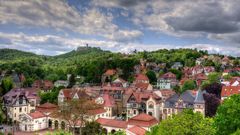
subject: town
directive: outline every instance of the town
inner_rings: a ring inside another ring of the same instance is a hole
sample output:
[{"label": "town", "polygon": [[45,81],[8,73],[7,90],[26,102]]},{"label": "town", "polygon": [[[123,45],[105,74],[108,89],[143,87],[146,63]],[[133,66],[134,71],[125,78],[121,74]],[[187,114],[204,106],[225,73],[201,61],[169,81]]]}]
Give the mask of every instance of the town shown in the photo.
[{"label": "town", "polygon": [[[104,70],[100,77],[100,83],[85,83],[83,76],[76,74],[66,74],[66,80],[49,80],[45,79],[33,80],[31,84],[26,85],[26,78],[24,73],[20,73],[14,70],[10,71],[2,68],[0,78],[2,92],[1,107],[2,105],[1,115],[2,123],[11,127],[10,131],[3,127],[2,132],[13,134],[20,132],[33,134],[44,131],[52,132],[55,131],[64,131],[76,134],[113,134],[121,132],[127,135],[140,135],[151,134],[158,125],[169,119],[173,119],[187,110],[191,110],[195,114],[205,117],[215,117],[218,107],[225,103],[224,101],[229,99],[230,96],[240,94],[240,63],[239,59],[232,59],[227,56],[211,55],[205,54],[195,59],[192,66],[188,66],[181,61],[176,61],[172,63],[154,62],[150,61],[145,57],[140,58],[133,67],[132,78],[126,81],[122,77],[125,73],[121,68],[111,68]],[[215,65],[211,63],[218,63],[218,70]],[[80,47],[81,51],[86,49]],[[237,104],[239,105],[239,99]]]}]

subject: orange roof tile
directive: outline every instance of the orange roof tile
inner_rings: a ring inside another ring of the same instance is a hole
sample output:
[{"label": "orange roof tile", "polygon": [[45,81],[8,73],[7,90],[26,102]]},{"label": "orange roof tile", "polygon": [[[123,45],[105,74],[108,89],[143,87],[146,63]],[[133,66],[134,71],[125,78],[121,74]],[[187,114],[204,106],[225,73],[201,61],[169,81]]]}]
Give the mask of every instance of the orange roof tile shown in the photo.
[{"label": "orange roof tile", "polygon": [[145,129],[138,126],[134,126],[128,129],[127,130],[135,135],[145,135],[146,131]]},{"label": "orange roof tile", "polygon": [[117,120],[113,119],[99,118],[95,121],[101,124],[102,126],[106,126],[119,128],[126,129],[127,127],[127,122],[125,121]]},{"label": "orange roof tile", "polygon": [[144,113],[142,113],[134,117],[132,117],[132,118],[128,120],[128,124],[130,125],[134,125],[144,127],[150,127],[155,125],[159,122],[154,117]]},{"label": "orange roof tile", "polygon": [[109,69],[103,74],[110,76],[116,74],[117,71],[114,69]]},{"label": "orange roof tile", "polygon": [[224,86],[222,87],[221,96],[224,97],[228,97],[235,94],[240,94],[240,86]]},{"label": "orange roof tile", "polygon": [[135,78],[135,80],[140,80],[149,81],[148,77],[146,75],[142,74],[137,74]]},{"label": "orange roof tile", "polygon": [[46,117],[42,112],[36,111],[32,113],[28,113],[29,116],[34,119],[45,117]]}]

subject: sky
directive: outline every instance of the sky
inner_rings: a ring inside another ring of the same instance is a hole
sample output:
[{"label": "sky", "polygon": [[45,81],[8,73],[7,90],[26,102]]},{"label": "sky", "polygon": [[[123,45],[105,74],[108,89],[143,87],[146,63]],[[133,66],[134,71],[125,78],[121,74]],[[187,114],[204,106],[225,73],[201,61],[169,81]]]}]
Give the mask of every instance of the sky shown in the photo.
[{"label": "sky", "polygon": [[142,51],[144,50],[149,51],[166,48],[166,49],[187,48],[195,48],[203,50],[207,50],[211,53],[217,53],[236,56],[240,56],[240,0],[0,0],[0,48],[7,48],[16,49],[47,55],[56,55],[68,52],[80,46],[88,45],[94,47],[99,47],[105,50],[109,50],[115,52],[130,53],[135,50]]}]

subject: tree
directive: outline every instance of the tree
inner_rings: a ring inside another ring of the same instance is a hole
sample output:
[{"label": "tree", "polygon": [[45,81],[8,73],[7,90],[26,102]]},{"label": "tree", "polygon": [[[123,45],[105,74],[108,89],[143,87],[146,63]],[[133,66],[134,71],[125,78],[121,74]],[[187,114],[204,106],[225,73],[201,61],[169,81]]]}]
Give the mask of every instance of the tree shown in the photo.
[{"label": "tree", "polygon": [[208,76],[208,80],[210,84],[215,83],[216,83],[220,82],[219,78],[220,80],[220,74],[216,72],[212,72],[214,73],[210,73]]},{"label": "tree", "polygon": [[197,86],[196,87],[196,82],[193,80],[189,80],[185,81],[182,87],[183,92],[184,91],[188,90],[192,90],[196,88]]},{"label": "tree", "polygon": [[206,93],[203,95],[205,102],[205,115],[209,117],[211,117],[215,116],[217,109],[220,104],[220,99],[215,96],[217,95],[213,94]]},{"label": "tree", "polygon": [[221,98],[221,94],[222,86],[220,83],[215,83],[217,82],[211,84],[207,84],[203,89],[207,91],[207,93],[213,94],[217,96],[216,97],[220,99]]},{"label": "tree", "polygon": [[104,131],[103,130],[100,124],[94,121],[90,122],[87,122],[85,126],[83,127],[82,131],[82,135],[93,135],[100,134]]},{"label": "tree", "polygon": [[232,77],[229,73],[228,75],[223,76],[223,79],[229,81],[233,78]]},{"label": "tree", "polygon": [[239,129],[240,129],[240,114],[239,116],[240,108],[240,95],[232,95],[232,96],[224,100],[222,104],[218,107],[216,117],[215,115],[214,122],[214,127],[215,125],[217,132],[215,132],[219,135],[226,135],[231,134],[235,132]]},{"label": "tree", "polygon": [[231,134],[232,135],[240,135],[240,129],[237,130],[237,131]]},{"label": "tree", "polygon": [[125,135],[127,134],[123,131],[117,131],[114,133],[110,133],[107,135]]},{"label": "tree", "polygon": [[156,75],[154,71],[151,70],[146,73],[146,74],[149,79],[151,84],[153,84],[157,82],[157,80]]},{"label": "tree", "polygon": [[189,110],[187,109],[180,113],[176,115],[175,115],[171,118],[164,120],[158,125],[151,130],[151,131],[146,134],[149,135],[157,135],[155,134],[162,135],[213,135],[215,134],[215,130],[212,125],[213,125],[213,119],[209,118],[205,118],[199,113],[195,113],[191,110]]},{"label": "tree", "polygon": [[170,73],[171,72],[176,75],[176,77],[179,81],[181,78],[183,73],[179,70],[175,69],[170,69]]},{"label": "tree", "polygon": [[9,77],[5,78],[2,80],[2,82],[1,86],[3,90],[2,95],[6,94],[7,92],[13,88],[13,83],[11,78]]},{"label": "tree", "polygon": [[75,84],[76,83],[75,76],[76,75],[72,74],[71,75],[69,78],[69,86],[67,87],[73,87]]},{"label": "tree", "polygon": [[86,115],[90,114],[89,113],[89,111],[99,108],[100,106],[91,101],[89,101],[86,97],[82,97],[79,99],[73,99],[66,102],[62,105],[60,105],[58,110],[54,112],[53,111],[53,116],[59,117],[60,118],[66,121],[67,121],[68,124],[70,128],[71,133],[72,132],[74,132],[74,130],[77,125],[77,123],[80,123],[80,135],[82,134],[82,130],[81,130],[84,124],[87,120],[86,119]]}]

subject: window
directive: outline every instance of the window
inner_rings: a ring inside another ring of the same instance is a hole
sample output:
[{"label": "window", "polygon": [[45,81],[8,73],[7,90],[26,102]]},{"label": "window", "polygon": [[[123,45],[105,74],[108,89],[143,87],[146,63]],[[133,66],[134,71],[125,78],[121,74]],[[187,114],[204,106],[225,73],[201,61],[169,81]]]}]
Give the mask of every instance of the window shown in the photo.
[{"label": "window", "polygon": [[16,117],[16,113],[15,112],[14,117]]},{"label": "window", "polygon": [[20,97],[19,100],[19,104],[23,104],[23,97]]},{"label": "window", "polygon": [[20,112],[22,112],[22,108],[20,106],[19,111]]},{"label": "window", "polygon": [[133,113],[136,114],[136,110],[135,109]]},{"label": "window", "polygon": [[25,106],[24,111],[26,112],[27,111]]}]

